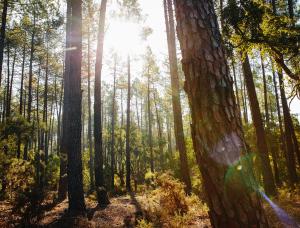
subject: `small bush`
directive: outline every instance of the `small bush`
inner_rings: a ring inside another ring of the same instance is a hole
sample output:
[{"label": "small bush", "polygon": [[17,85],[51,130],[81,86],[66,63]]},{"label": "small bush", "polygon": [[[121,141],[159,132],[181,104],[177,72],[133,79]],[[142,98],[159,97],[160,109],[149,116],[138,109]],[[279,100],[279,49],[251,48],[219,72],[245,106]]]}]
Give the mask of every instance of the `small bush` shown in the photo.
[{"label": "small bush", "polygon": [[155,178],[155,182],[157,189],[148,194],[145,195],[145,199],[143,204],[145,208],[145,217],[146,221],[141,220],[140,224],[143,224],[138,227],[149,227],[145,225],[154,225],[152,227],[188,227],[192,224],[194,224],[200,214],[207,215],[208,208],[204,205],[196,195],[187,196],[184,191],[184,184],[169,174],[164,174]]},{"label": "small bush", "polygon": [[167,174],[164,174],[157,178],[157,184],[159,187],[157,191],[157,192],[159,196],[160,205],[163,209],[164,213],[167,213],[168,215],[183,214],[187,213],[188,209],[188,205],[186,199],[186,195],[184,191],[184,185],[180,182],[171,176]]}]

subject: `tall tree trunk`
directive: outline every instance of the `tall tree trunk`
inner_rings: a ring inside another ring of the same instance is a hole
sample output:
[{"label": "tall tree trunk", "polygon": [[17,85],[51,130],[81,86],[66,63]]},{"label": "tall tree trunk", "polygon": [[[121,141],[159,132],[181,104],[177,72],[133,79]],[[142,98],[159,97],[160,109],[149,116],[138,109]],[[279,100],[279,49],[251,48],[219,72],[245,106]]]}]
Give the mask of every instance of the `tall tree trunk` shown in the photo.
[{"label": "tall tree trunk", "polygon": [[240,107],[240,103],[239,92],[237,82],[236,72],[235,65],[234,61],[233,60],[231,61],[232,65],[232,69],[234,78],[235,94],[237,102],[237,104],[240,110],[241,105]]},{"label": "tall tree trunk", "polygon": [[167,111],[166,115],[166,119],[167,131],[168,147],[168,151],[170,159],[172,159],[173,158],[172,143],[171,130],[169,113]]},{"label": "tall tree trunk", "polygon": [[17,52],[17,51],[15,48],[13,60],[12,67],[11,75],[9,85],[8,92],[7,105],[9,110],[9,114],[8,117],[10,116],[11,112],[11,103],[13,92],[12,86],[13,86],[14,77],[15,67]]},{"label": "tall tree trunk", "polygon": [[272,195],[276,195],[276,189],[273,176],[271,167],[270,162],[268,150],[266,137],[259,105],[255,89],[251,67],[249,61],[248,56],[246,56],[242,63],[242,66],[249,98],[251,111],[253,119],[253,123],[255,128],[256,138],[257,142],[258,154],[260,158],[260,164],[262,172],[264,188],[267,194]]},{"label": "tall tree trunk", "polygon": [[46,62],[44,87],[43,102],[43,113],[42,120],[44,125],[42,129],[41,130],[41,141],[40,150],[42,153],[42,161],[44,164],[42,168],[42,175],[43,173],[41,180],[41,189],[44,187],[45,181],[44,181],[46,168],[48,161],[48,148],[47,144],[48,126],[47,116],[48,112],[48,78],[49,70],[48,72],[49,58],[48,39],[48,38],[46,34]]},{"label": "tall tree trunk", "polygon": [[127,115],[126,134],[126,187],[127,191],[131,192],[131,162],[130,143],[130,113],[131,115],[130,109],[131,91],[131,80],[130,61],[130,56],[128,56],[128,61],[127,65],[128,69],[128,84],[127,91],[128,89],[127,100]]},{"label": "tall tree trunk", "polygon": [[114,61],[114,65],[113,84],[113,90],[112,105],[111,122],[112,120],[111,126],[112,130],[111,131],[111,190],[114,191],[114,182],[115,164],[115,115],[117,114],[115,114],[116,90],[116,63],[117,59],[116,55]]},{"label": "tall tree trunk", "polygon": [[67,173],[68,177],[68,188],[69,210],[70,214],[80,214],[84,213],[85,209],[83,186],[82,164],[81,149],[81,131],[82,127],[81,120],[82,103],[81,84],[81,73],[82,51],[82,0],[74,0],[69,2],[72,14],[69,23],[71,24],[70,31],[70,47],[76,47],[70,51],[69,60],[65,63],[69,65],[68,86],[66,91],[69,103],[65,108],[66,114],[68,117],[69,124],[67,126],[68,135],[66,137],[66,148],[68,159]]},{"label": "tall tree trunk", "polygon": [[120,139],[120,181],[121,186],[124,186],[125,184],[124,177],[124,173],[123,156],[123,141],[122,132],[124,128],[124,114],[123,109],[124,111],[123,106],[123,90],[124,89],[120,88],[121,92],[121,122]]},{"label": "tall tree trunk", "polygon": [[6,87],[5,104],[4,108],[3,109],[3,117],[4,115],[6,120],[7,119],[10,117],[10,107],[9,96],[10,80],[10,46],[8,42],[7,47],[7,72]]},{"label": "tall tree trunk", "polygon": [[267,94],[267,83],[265,69],[264,61],[262,55],[263,54],[260,54],[261,64],[263,79],[263,85],[264,101],[265,117],[266,125],[268,128],[269,124],[269,114]]},{"label": "tall tree trunk", "polygon": [[285,130],[285,138],[287,153],[287,157],[286,155],[287,161],[287,165],[289,180],[291,185],[293,185],[298,182],[298,179],[296,169],[296,165],[293,140],[292,133],[292,123],[289,109],[285,93],[283,78],[282,72],[279,71],[278,74],[279,78],[279,82],[281,97],[282,106],[283,110],[283,114]]},{"label": "tall tree trunk", "polygon": [[100,13],[98,32],[98,39],[96,56],[95,75],[94,103],[94,145],[95,149],[94,151],[95,155],[94,159],[95,165],[94,163],[95,169],[95,182],[97,193],[98,203],[104,205],[109,203],[104,185],[103,160],[102,134],[101,107],[101,76],[103,56],[104,33],[105,21],[106,10],[107,0],[101,0]]},{"label": "tall tree trunk", "polygon": [[[154,163],[153,150],[152,133],[152,113],[151,108],[150,91],[150,74],[148,71],[147,93],[148,111],[148,138],[149,142],[150,156],[150,169],[153,174],[154,172]],[[149,69],[148,70],[149,72]]]},{"label": "tall tree trunk", "polygon": [[[285,158],[286,158],[287,154],[286,149],[286,144],[285,142],[283,128],[281,114],[279,100],[278,90],[277,86],[276,77],[273,64],[272,62],[272,67],[273,81],[275,93],[276,104],[277,114],[278,121],[279,125],[280,135],[280,141],[281,149],[283,153]],[[280,180],[279,175],[278,173],[278,177],[275,172],[275,179],[277,183],[277,185],[281,185],[281,181]]]},{"label": "tall tree trunk", "polygon": [[247,102],[245,101],[247,101],[246,97],[245,84],[242,80],[241,73],[238,75],[240,75],[241,89],[241,95],[243,107],[243,115],[244,121],[247,125],[249,121],[248,120]]},{"label": "tall tree trunk", "polygon": [[91,14],[91,7],[89,3],[88,10],[89,14],[88,31],[88,57],[87,55],[88,61],[88,134],[89,154],[89,165],[90,183],[90,187],[91,193],[95,186],[94,175],[94,165],[93,150],[92,131],[92,125],[91,106],[91,62],[90,49],[91,45],[90,36],[90,25],[92,17]]},{"label": "tall tree trunk", "polygon": [[69,98],[70,64],[70,50],[71,45],[70,41],[71,37],[71,4],[71,0],[67,0],[67,11],[66,20],[67,20],[66,27],[66,48],[64,65],[63,84],[62,90],[63,94],[63,98],[62,129],[62,137],[60,143],[61,144],[60,149],[60,174],[58,190],[58,201],[63,201],[67,196],[68,185],[67,170],[67,146],[68,124],[70,124],[69,119],[69,114],[68,110]]},{"label": "tall tree trunk", "polygon": [[170,71],[171,79],[172,99],[172,103],[174,119],[174,129],[175,133],[176,147],[179,151],[180,163],[181,177],[185,185],[185,189],[187,193],[190,193],[192,188],[187,157],[186,147],[184,137],[181,105],[180,96],[180,91],[179,80],[177,59],[176,46],[176,42],[173,9],[172,4],[172,0],[164,0],[165,15],[165,19],[167,35],[168,46]]},{"label": "tall tree trunk", "polygon": [[26,52],[26,44],[24,44],[23,49],[22,65],[21,76],[20,92],[19,109],[19,114],[22,115],[23,107],[23,93],[24,87],[23,89],[24,85],[24,70],[25,66]]},{"label": "tall tree trunk", "polygon": [[7,16],[8,0],[3,0],[3,5],[2,18],[1,22],[0,39],[0,87],[1,89],[2,74],[3,60],[4,50],[5,40],[6,26]]},{"label": "tall tree trunk", "polygon": [[[206,191],[211,222],[213,227],[269,227],[256,189],[248,186],[250,180],[254,180],[252,169],[249,163],[245,162],[246,150],[246,145],[239,116],[239,111],[235,101],[231,80],[225,57],[225,53],[222,43],[212,0],[175,0],[177,24],[177,30],[183,57],[182,62],[186,79],[185,88],[189,99],[192,116],[192,134],[196,158],[202,174],[204,187]],[[226,174],[232,166],[236,167],[230,177]]]},{"label": "tall tree trunk", "polygon": [[164,170],[164,158],[163,141],[163,135],[161,121],[158,108],[157,99],[158,99],[155,92],[154,95],[154,102],[156,114],[156,118],[158,131],[158,143],[159,147],[160,163],[160,168],[163,172]]},{"label": "tall tree trunk", "polygon": [[[28,98],[27,105],[27,120],[30,124],[31,120],[32,102],[32,91],[33,73],[33,62],[35,47],[34,41],[35,39],[35,35],[36,13],[34,8],[33,17],[33,25],[31,37],[31,46],[30,53],[29,70],[29,74],[28,91],[28,95],[27,93]],[[30,141],[31,140],[27,140],[25,143],[24,154],[24,160],[27,160],[28,158],[28,148]]]},{"label": "tall tree trunk", "polygon": [[288,0],[288,12],[291,19],[294,19],[294,0]]}]

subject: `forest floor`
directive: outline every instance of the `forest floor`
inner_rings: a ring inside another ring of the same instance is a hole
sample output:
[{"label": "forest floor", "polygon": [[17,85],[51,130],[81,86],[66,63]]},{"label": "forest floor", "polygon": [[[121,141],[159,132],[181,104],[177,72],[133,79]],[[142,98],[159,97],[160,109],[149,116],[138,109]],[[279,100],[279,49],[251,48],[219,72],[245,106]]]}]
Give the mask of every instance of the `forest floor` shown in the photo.
[{"label": "forest floor", "polygon": [[[20,225],[21,218],[12,212],[12,206],[7,202],[0,202],[0,228],[22,227],[65,228],[73,227],[84,228],[92,228],[96,227],[107,228],[130,227],[135,227],[141,217],[147,217],[147,211],[144,209],[148,207],[149,200],[147,199],[147,195],[138,196],[130,195],[125,196],[111,198],[111,204],[104,208],[98,207],[96,201],[91,198],[86,198],[87,214],[86,218],[72,218],[64,216],[67,209],[68,204],[67,200],[55,205],[47,210],[31,225],[24,226]],[[270,227],[278,228],[285,227],[299,227],[296,222],[300,222],[300,195],[289,195],[288,192],[284,198],[283,198],[281,193],[281,198],[273,201],[274,203],[271,207],[269,203],[264,204],[270,225]],[[205,228],[211,227],[208,215],[204,210],[199,210],[199,214],[185,226],[177,226],[180,227],[194,227]],[[158,227],[172,227],[169,225],[163,224]],[[138,226],[141,227],[151,227],[149,226]]]},{"label": "forest floor", "polygon": [[[37,228],[41,227],[46,228],[67,228],[72,227],[77,228],[97,228],[95,227],[108,228],[135,227],[145,212],[143,207],[148,207],[143,203],[147,202],[146,196],[141,196],[127,195],[125,196],[116,197],[110,199],[110,204],[104,208],[98,207],[96,201],[86,197],[87,216],[84,218],[72,218],[64,216],[68,206],[67,200],[55,205],[49,210],[44,212],[37,220],[34,224],[25,226],[20,225],[21,218],[13,213],[12,212],[12,206],[7,202],[0,202],[0,228],[23,227],[28,227]],[[201,227],[211,227],[210,224],[208,214],[200,211],[197,220],[191,221],[188,226],[192,228]],[[169,227],[164,225],[163,225],[163,227]]]}]

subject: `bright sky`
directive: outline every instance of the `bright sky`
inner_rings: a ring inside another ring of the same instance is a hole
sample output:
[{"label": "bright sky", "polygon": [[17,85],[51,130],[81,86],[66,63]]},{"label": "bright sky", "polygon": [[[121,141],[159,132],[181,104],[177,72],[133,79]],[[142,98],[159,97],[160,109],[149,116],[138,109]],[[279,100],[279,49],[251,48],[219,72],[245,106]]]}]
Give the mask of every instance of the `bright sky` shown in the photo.
[{"label": "bright sky", "polygon": [[[117,19],[110,19],[107,21],[109,26],[105,37],[104,50],[106,59],[112,49],[118,50],[118,53],[122,56],[126,58],[128,51],[132,57],[132,72],[133,78],[138,77],[141,73],[142,65],[141,56],[145,51],[146,46],[149,45],[154,53],[158,61],[158,65],[161,66],[167,55],[167,47],[164,16],[163,5],[161,0],[139,0],[143,14],[148,15],[144,25],[152,28],[153,32],[146,42],[141,40],[140,35],[142,26],[131,22],[127,23]],[[291,105],[291,112],[298,115],[298,119],[300,120],[300,101],[295,98]],[[111,72],[104,66],[104,74],[103,80],[107,81],[111,81]],[[160,71],[163,73],[163,69]]]}]

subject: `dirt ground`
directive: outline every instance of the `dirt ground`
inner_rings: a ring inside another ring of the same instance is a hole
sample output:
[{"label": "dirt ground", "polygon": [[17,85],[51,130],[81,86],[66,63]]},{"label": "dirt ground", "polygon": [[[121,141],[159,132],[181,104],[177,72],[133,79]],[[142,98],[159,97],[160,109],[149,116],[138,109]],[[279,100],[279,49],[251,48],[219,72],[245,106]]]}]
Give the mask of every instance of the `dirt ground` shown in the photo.
[{"label": "dirt ground", "polygon": [[[66,200],[56,205],[46,211],[35,221],[33,225],[22,225],[21,218],[12,212],[12,206],[7,202],[0,202],[0,228],[25,227],[36,228],[34,227],[53,228],[67,228],[71,227],[86,228],[97,228],[95,227],[108,228],[135,227],[138,221],[144,213],[142,209],[146,205],[142,205],[147,201],[141,196],[131,196],[127,195],[110,199],[111,204],[104,208],[97,207],[96,201],[91,199],[86,199],[87,211],[87,217],[77,218],[66,217],[65,214],[68,204]],[[265,203],[265,210],[269,220],[269,224],[272,228],[299,227],[298,225],[300,217],[300,201],[292,200],[273,201],[274,203],[273,207],[269,205],[271,204]],[[199,214],[198,219],[192,222],[187,226],[190,228],[202,228],[211,227],[210,224],[208,214]],[[286,220],[284,212],[282,217],[279,216],[283,211],[288,215],[290,220]],[[276,210],[279,208],[283,210]]]}]

